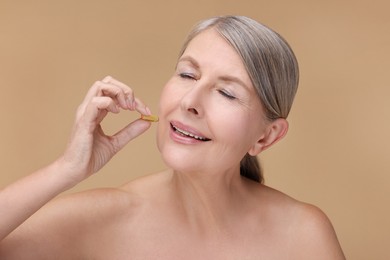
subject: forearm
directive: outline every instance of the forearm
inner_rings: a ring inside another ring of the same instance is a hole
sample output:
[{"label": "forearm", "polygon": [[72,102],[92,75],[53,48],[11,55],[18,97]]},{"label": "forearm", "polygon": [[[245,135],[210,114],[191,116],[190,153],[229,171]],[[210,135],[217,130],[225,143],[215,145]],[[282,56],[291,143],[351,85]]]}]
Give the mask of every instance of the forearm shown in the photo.
[{"label": "forearm", "polygon": [[73,181],[66,177],[65,168],[60,166],[59,160],[17,181],[6,187],[0,191],[0,239],[3,239],[49,201],[59,194],[75,185]]},{"label": "forearm", "polygon": [[120,109],[138,112],[143,115],[151,115],[150,110],[139,100],[135,98],[131,89],[122,83],[110,77],[107,77],[101,81],[97,81],[89,90],[83,102],[78,109],[71,137],[63,156],[53,163],[10,185],[0,191],[0,239],[2,240],[45,204],[60,193],[72,187],[103,167],[109,160],[131,140],[146,131],[150,126],[150,122],[139,119],[132,122],[112,136],[106,136],[100,124],[108,113],[118,113]]}]

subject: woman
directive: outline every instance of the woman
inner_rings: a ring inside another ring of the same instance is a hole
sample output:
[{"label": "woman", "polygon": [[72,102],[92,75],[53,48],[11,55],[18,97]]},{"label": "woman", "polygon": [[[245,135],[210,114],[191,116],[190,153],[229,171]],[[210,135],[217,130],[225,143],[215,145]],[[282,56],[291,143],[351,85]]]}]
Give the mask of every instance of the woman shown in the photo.
[{"label": "woman", "polygon": [[[136,120],[113,136],[106,136],[99,125],[108,113],[117,113],[122,109],[150,115],[150,110],[134,96],[133,91],[124,84],[109,76],[93,85],[78,110],[72,136],[64,155],[53,163],[3,190],[0,199],[2,212],[0,259],[345,259],[331,224],[325,215],[317,208],[295,200],[262,184],[262,176],[255,156],[284,137],[288,129],[287,117],[298,85],[298,68],[294,55],[287,44],[277,33],[246,17],[228,16],[209,19],[198,24],[189,35],[180,54],[175,73],[163,89],[160,102],[157,145],[169,170],[138,179],[116,189],[100,189],[62,197],[48,203],[53,197],[73,186],[97,171],[128,142],[148,129],[151,123],[143,120]],[[29,195],[21,197],[20,191]]]}]

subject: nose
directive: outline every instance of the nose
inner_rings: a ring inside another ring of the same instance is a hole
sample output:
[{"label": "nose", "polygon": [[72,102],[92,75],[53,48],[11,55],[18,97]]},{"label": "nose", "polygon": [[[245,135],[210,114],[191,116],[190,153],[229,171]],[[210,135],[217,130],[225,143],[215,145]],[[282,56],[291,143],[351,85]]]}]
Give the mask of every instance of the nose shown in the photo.
[{"label": "nose", "polygon": [[202,116],[203,112],[204,95],[205,89],[205,88],[201,86],[199,81],[198,80],[197,84],[194,84],[183,96],[181,100],[181,106],[182,110],[184,110],[189,113],[196,116]]}]

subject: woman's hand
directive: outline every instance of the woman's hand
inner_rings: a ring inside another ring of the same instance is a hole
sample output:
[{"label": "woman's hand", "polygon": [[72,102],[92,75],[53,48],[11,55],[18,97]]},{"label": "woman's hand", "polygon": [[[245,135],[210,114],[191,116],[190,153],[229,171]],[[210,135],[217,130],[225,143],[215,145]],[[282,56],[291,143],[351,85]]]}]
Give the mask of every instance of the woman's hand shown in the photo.
[{"label": "woman's hand", "polygon": [[[0,208],[2,212],[0,220],[0,259],[6,253],[2,247],[3,240],[14,230],[46,203],[60,193],[70,188],[101,168],[122,148],[132,139],[136,137],[148,129],[151,123],[143,120],[136,120],[128,125],[112,136],[105,135],[100,124],[108,112],[117,113],[122,109],[134,111],[135,110],[142,114],[150,115],[150,111],[141,101],[134,97],[132,90],[124,84],[110,77],[107,77],[101,81],[96,82],[91,88],[78,109],[71,137],[66,150],[63,155],[53,163],[7,186],[0,191]],[[11,254],[13,250],[11,245]]]},{"label": "woman's hand", "polygon": [[136,120],[111,136],[105,134],[100,124],[108,113],[119,113],[121,109],[134,111],[135,110],[144,115],[151,115],[150,111],[139,99],[135,98],[131,88],[107,75],[102,81],[98,81],[91,87],[82,103],[78,109],[71,137],[64,155],[57,161],[65,168],[69,178],[73,178],[75,184],[86,178],[100,169],[120,150],[131,140],[144,132],[149,128],[151,123],[143,120]]}]

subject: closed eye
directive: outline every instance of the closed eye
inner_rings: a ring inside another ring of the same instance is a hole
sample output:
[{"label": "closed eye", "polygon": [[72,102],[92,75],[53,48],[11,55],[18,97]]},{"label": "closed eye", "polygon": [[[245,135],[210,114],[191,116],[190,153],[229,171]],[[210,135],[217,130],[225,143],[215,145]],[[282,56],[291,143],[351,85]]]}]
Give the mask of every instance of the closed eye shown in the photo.
[{"label": "closed eye", "polygon": [[187,79],[196,80],[194,76],[192,74],[188,73],[179,73],[179,76],[184,79]]},{"label": "closed eye", "polygon": [[225,90],[218,90],[219,93],[223,96],[231,100],[237,99],[236,98],[236,97],[229,93]]}]

